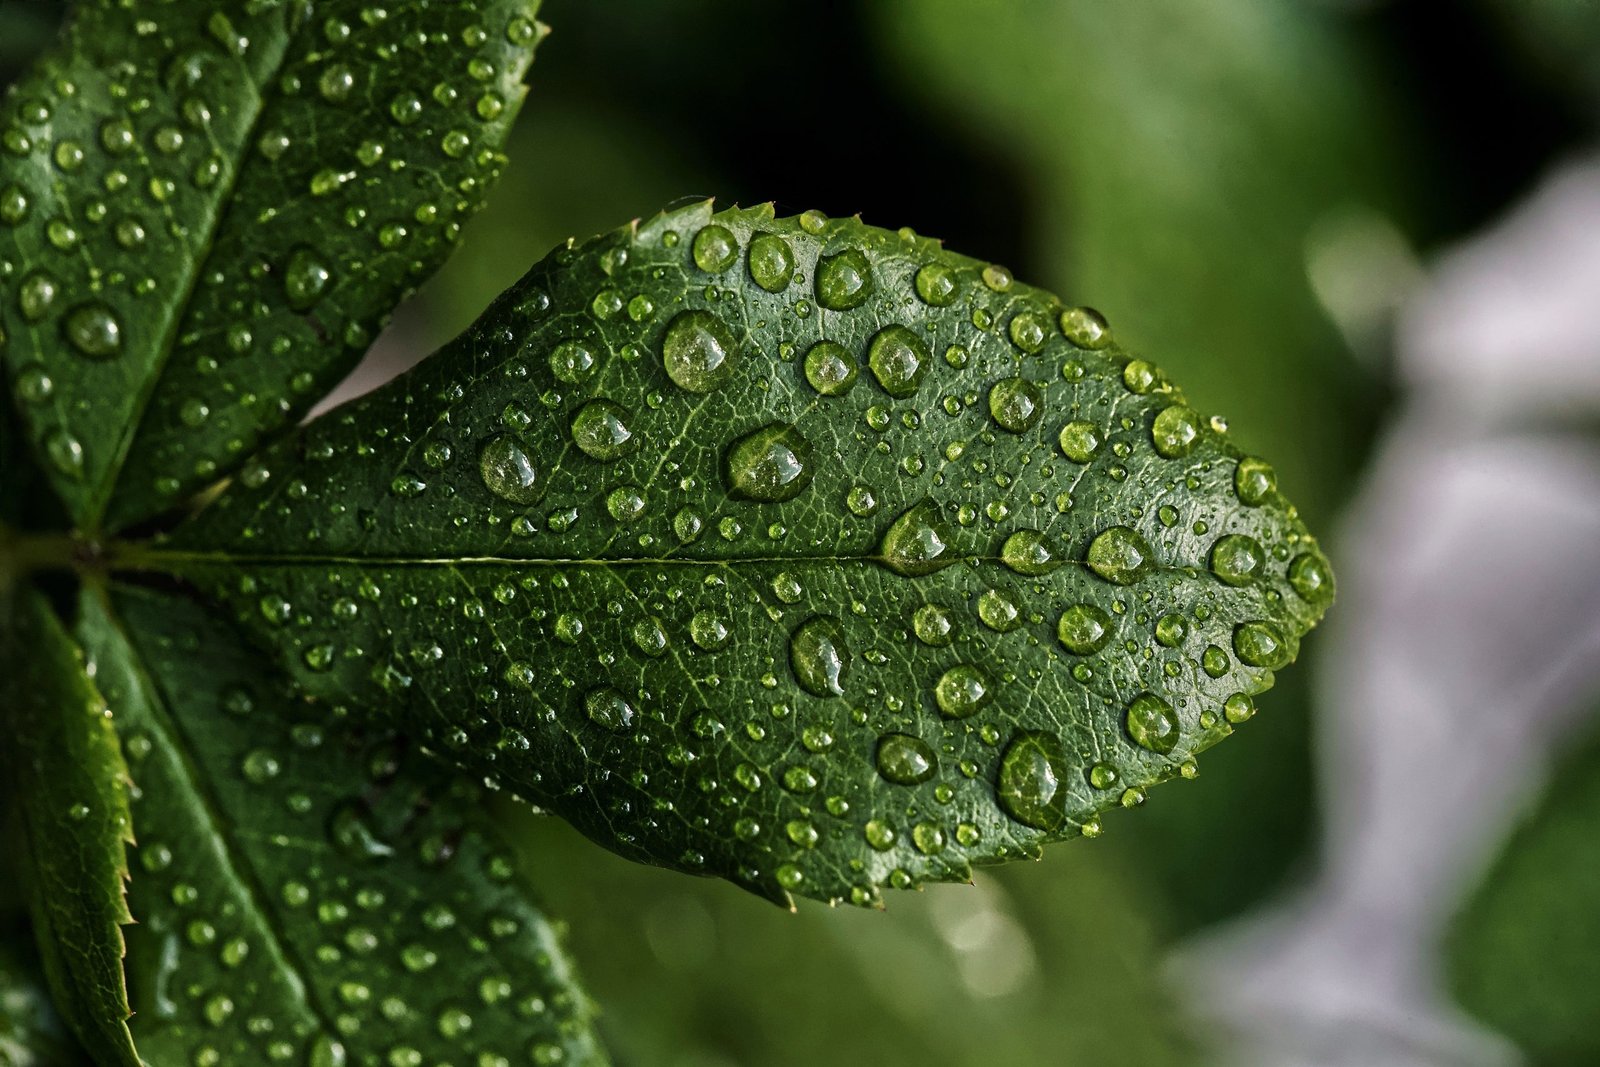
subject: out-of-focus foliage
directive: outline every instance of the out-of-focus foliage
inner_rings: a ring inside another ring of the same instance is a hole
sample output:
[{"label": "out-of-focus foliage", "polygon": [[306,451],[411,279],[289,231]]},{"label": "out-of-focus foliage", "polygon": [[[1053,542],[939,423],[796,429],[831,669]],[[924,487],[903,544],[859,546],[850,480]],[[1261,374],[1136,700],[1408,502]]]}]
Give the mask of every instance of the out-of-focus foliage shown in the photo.
[{"label": "out-of-focus foliage", "polygon": [[1600,5],[1588,0],[1489,0],[1489,4],[1503,22],[1510,37],[1526,49],[1533,67],[1542,75],[1567,83],[1588,96],[1590,103],[1600,102]]},{"label": "out-of-focus foliage", "polygon": [[724,884],[642,867],[599,852],[560,821],[523,816],[522,853],[531,871],[563,871],[561,878],[543,877],[553,911],[574,916],[570,937],[592,993],[606,1008],[600,1025],[619,1062],[704,1067],[752,1063],[781,1067],[840,1061],[911,1067],[998,1063],[1016,1067],[1118,1062],[1154,1067],[1195,1062],[1185,1036],[1187,1022],[1157,978],[1158,939],[1148,920],[1148,899],[1133,873],[1095,842],[1055,849],[1044,861],[984,872],[975,887],[953,886],[890,896],[886,913],[805,904],[791,917]]},{"label": "out-of-focus foliage", "polygon": [[1459,1001],[1474,1015],[1514,1039],[1537,1065],[1579,1065],[1600,1062],[1600,895],[1600,735],[1599,730],[1565,757],[1539,800],[1513,830],[1503,853],[1496,859],[1455,921],[1447,951],[1451,984]]}]

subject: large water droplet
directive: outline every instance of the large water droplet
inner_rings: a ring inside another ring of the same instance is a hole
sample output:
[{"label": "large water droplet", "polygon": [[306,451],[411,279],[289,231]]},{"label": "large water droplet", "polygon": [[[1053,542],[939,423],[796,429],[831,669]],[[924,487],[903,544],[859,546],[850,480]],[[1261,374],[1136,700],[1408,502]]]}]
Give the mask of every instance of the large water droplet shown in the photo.
[{"label": "large water droplet", "polygon": [[814,616],[801,624],[791,636],[789,644],[790,663],[799,685],[811,694],[824,697],[841,695],[851,662],[851,654],[845,642],[843,629],[838,619],[831,616]]},{"label": "large water droplet", "polygon": [[814,475],[811,446],[795,427],[785,424],[773,424],[757,430],[736,441],[728,450],[725,471],[730,494],[762,502],[778,502],[791,499],[804,490]]},{"label": "large water droplet", "polygon": [[1170,704],[1153,694],[1145,693],[1134,699],[1127,708],[1125,724],[1129,736],[1142,747],[1160,754],[1170,753],[1176,745],[1180,737],[1180,730],[1176,714]]},{"label": "large water droplet", "polygon": [[1145,577],[1154,567],[1152,551],[1144,537],[1128,526],[1113,526],[1099,534],[1090,545],[1087,555],[1088,566],[1097,574],[1109,582],[1120,585],[1131,585]]},{"label": "large water droplet", "polygon": [[997,796],[1002,809],[1012,818],[1025,825],[1049,832],[1057,831],[1065,824],[1068,793],[1066,786],[1068,761],[1060,743],[1053,735],[1031,731],[1020,733],[1011,741],[1002,756],[997,785]]},{"label": "large water droplet", "polygon": [[1109,641],[1113,632],[1112,621],[1108,613],[1093,604],[1081,603],[1067,608],[1060,617],[1057,628],[1058,638],[1063,647],[1075,655],[1088,656],[1100,651]]},{"label": "large water droplet", "polygon": [[788,286],[794,271],[795,263],[793,252],[785,239],[773,233],[758,233],[751,240],[748,255],[748,263],[750,275],[762,289],[773,293],[780,292]]},{"label": "large water droplet", "polygon": [[822,307],[832,310],[847,310],[855,308],[866,302],[874,292],[874,281],[867,258],[860,250],[848,249],[835,255],[823,257],[816,268],[815,287],[818,302]]},{"label": "large water droplet", "polygon": [[1265,560],[1261,545],[1254,538],[1241,534],[1231,534],[1217,539],[1211,553],[1211,566],[1214,573],[1225,583],[1236,586],[1246,585],[1258,576]]},{"label": "large water droplet", "polygon": [[635,710],[619,691],[609,686],[602,686],[590,690],[584,697],[585,712],[590,721],[608,730],[621,730],[632,726],[636,716]]},{"label": "large water droplet", "polygon": [[509,436],[497,436],[484,445],[479,455],[480,474],[486,487],[496,495],[515,504],[524,505],[535,503],[545,492],[545,480],[541,471],[516,438]]},{"label": "large water droplet", "polygon": [[954,532],[940,514],[938,506],[932,500],[924,500],[903,513],[884,534],[880,547],[882,562],[895,572],[907,576],[926,575],[955,562],[956,554],[953,546]]},{"label": "large water droplet", "polygon": [[1056,555],[1046,535],[1035,529],[1024,529],[1011,534],[1002,546],[1001,559],[1006,566],[1017,573],[1030,577],[1044,575],[1058,568],[1062,562]]},{"label": "large water droplet", "polygon": [[946,307],[954,301],[958,289],[955,272],[943,264],[937,263],[929,263],[920,268],[915,276],[914,286],[918,296],[923,302],[935,307]]},{"label": "large water droplet", "polygon": [[1239,461],[1235,472],[1234,485],[1236,494],[1241,503],[1251,507],[1263,505],[1276,489],[1276,476],[1272,467],[1263,460],[1252,457],[1246,457]]},{"label": "large water droplet", "polygon": [[315,250],[306,246],[300,246],[292,251],[285,265],[283,279],[285,294],[291,309],[302,312],[308,310],[321,300],[331,280],[331,270]]},{"label": "large water droplet", "polygon": [[598,398],[587,402],[573,416],[571,427],[574,442],[580,450],[592,458],[607,462],[616,460],[634,450],[638,443],[636,436],[627,423],[628,411],[610,399]]},{"label": "large water droplet", "polygon": [[1066,457],[1076,463],[1087,464],[1093,459],[1102,443],[1102,437],[1098,428],[1091,422],[1076,420],[1066,424],[1060,432],[1059,443],[1061,450]]},{"label": "large water droplet", "polygon": [[1106,319],[1095,309],[1087,307],[1078,307],[1065,310],[1061,313],[1059,320],[1063,335],[1073,344],[1081,348],[1094,349],[1102,348],[1110,342],[1109,328]]},{"label": "large water droplet", "polygon": [[904,785],[915,785],[926,781],[933,777],[937,768],[937,762],[932,749],[921,739],[911,735],[900,733],[890,733],[883,736],[878,743],[876,754],[876,766],[881,776],[891,782]]},{"label": "large water droplet", "polygon": [[123,341],[120,323],[109,307],[96,301],[79,305],[71,310],[64,321],[64,329],[68,340],[78,352],[93,359],[110,359],[121,353]]},{"label": "large water droplet", "polygon": [[1201,430],[1201,421],[1198,414],[1185,405],[1171,405],[1159,412],[1153,421],[1151,431],[1152,441],[1157,452],[1167,458],[1178,458],[1188,454],[1198,442]]},{"label": "large water droplet", "polygon": [[854,356],[842,345],[836,342],[824,340],[811,347],[806,354],[804,361],[804,373],[809,384],[819,393],[826,396],[839,396],[848,392],[858,377],[858,367]]},{"label": "large water droplet", "polygon": [[673,319],[665,333],[662,349],[663,362],[668,375],[680,388],[693,393],[705,393],[725,383],[733,374],[736,366],[735,341],[727,326],[711,312],[696,309],[682,312]]},{"label": "large water droplet", "polygon": [[1020,377],[1012,377],[1001,380],[992,387],[989,394],[989,406],[991,414],[997,424],[1011,432],[1020,433],[1032,428],[1039,420],[1043,412],[1043,395],[1038,386],[1030,380]]},{"label": "large water droplet", "polygon": [[1320,606],[1330,602],[1334,594],[1334,582],[1331,570],[1326,560],[1316,551],[1298,554],[1290,563],[1287,572],[1290,583],[1297,595],[1310,604]]},{"label": "large water droplet", "polygon": [[916,392],[930,365],[930,357],[926,345],[918,335],[905,326],[896,324],[879,331],[869,344],[868,363],[881,387],[893,397],[907,397]]},{"label": "large water droplet", "polygon": [[596,364],[595,356],[588,346],[576,340],[568,340],[558,345],[551,353],[548,360],[552,374],[556,379],[569,384],[576,384],[585,380],[592,374]]},{"label": "large water droplet", "polygon": [[1250,666],[1275,670],[1285,665],[1288,661],[1291,651],[1283,634],[1271,622],[1255,621],[1240,625],[1235,629],[1233,643],[1235,653],[1240,661]]},{"label": "large water droplet", "polygon": [[711,224],[701,229],[696,235],[692,244],[692,253],[695,263],[700,269],[710,273],[720,273],[728,268],[737,257],[739,246],[735,236],[726,228],[717,224]]},{"label": "large water droplet", "polygon": [[960,664],[946,670],[935,685],[935,700],[940,710],[948,718],[959,719],[971,716],[988,703],[992,695],[988,678],[980,668],[970,664]]}]

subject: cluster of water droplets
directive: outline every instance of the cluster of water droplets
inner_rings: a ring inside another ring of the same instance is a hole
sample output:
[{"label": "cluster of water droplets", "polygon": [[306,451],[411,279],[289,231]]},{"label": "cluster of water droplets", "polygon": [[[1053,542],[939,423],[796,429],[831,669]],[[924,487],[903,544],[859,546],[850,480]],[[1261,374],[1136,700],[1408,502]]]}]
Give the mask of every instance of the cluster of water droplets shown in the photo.
[{"label": "cluster of water droplets", "polygon": [[[447,779],[394,736],[361,736],[340,722],[305,718],[275,685],[237,676],[231,664],[253,662],[253,653],[194,626],[195,608],[177,607],[182,623],[159,619],[174,607],[144,598],[129,613],[146,627],[142,640],[159,692],[185,692],[186,701],[158,713],[131,699],[118,719],[131,772],[139,786],[135,815],[143,829],[134,854],[128,964],[136,1041],[150,1061],[212,1067],[245,1061],[324,1067],[363,1063],[557,1063],[588,1046],[587,1009],[571,990],[553,929],[529,903],[508,855],[488,833],[476,787]],[[203,632],[208,655],[196,658]]]},{"label": "cluster of water droplets", "polygon": [[[1142,802],[1147,783],[1196,771],[1192,756],[1243,719],[1332,594],[1327,565],[1279,496],[1271,467],[1228,448],[1222,421],[1200,417],[1152,364],[1123,354],[1102,317],[1017,284],[1006,270],[946,256],[910,233],[886,234],[809,212],[793,224],[756,211],[716,216],[699,207],[668,215],[624,236],[556,253],[460,349],[500,354],[476,384],[441,371],[380,394],[395,426],[434,397],[449,415],[418,421],[433,428],[369,451],[372,465],[404,461],[364,523],[337,480],[258,479],[286,517],[313,500],[338,516],[322,542],[400,556],[411,524],[432,522],[446,553],[573,562],[548,568],[502,563],[461,572],[467,586],[414,605],[442,635],[458,617],[484,624],[466,648],[447,638],[395,648],[376,666],[315,607],[294,625],[261,611],[282,632],[336,635],[299,645],[307,670],[424,694],[433,705],[497,709],[437,738],[464,761],[551,806],[605,810],[578,822],[666,863],[725,872],[767,891],[840,893],[866,903],[880,886],[963,875],[969,860],[1031,851],[1040,837],[1099,832],[1098,810]],[[590,793],[563,793],[529,766],[559,762],[568,740],[616,772]],[[346,434],[301,446],[308,455],[353,452],[355,415]],[[460,463],[481,491],[451,475]],[[577,722],[557,739],[547,724]]]}]

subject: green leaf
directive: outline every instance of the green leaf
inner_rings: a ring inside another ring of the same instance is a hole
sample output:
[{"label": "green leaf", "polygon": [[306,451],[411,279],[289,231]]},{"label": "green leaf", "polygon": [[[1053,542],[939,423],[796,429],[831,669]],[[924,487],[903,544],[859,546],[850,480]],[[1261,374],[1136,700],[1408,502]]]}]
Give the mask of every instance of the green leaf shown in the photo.
[{"label": "green leaf", "polygon": [[265,436],[287,426],[347,371],[398,299],[437,266],[504,161],[498,150],[523,94],[521,80],[539,35],[529,0],[430,1],[380,7],[348,0],[319,3],[182,0],[160,6],[82,3],[59,47],[9,92],[0,110],[0,260],[9,264],[0,316],[7,365],[35,448],[47,462],[76,522],[95,529],[109,504],[111,526],[127,525],[173,504],[242,461]]},{"label": "green leaf", "polygon": [[1600,896],[1600,732],[1593,732],[1562,759],[1542,796],[1511,831],[1502,850],[1451,925],[1445,950],[1451,986],[1458,1001],[1473,1015],[1516,1041],[1534,1064],[1571,1065],[1600,1062],[1600,916],[1593,904]]},{"label": "green leaf", "polygon": [[9,1067],[82,1067],[89,1062],[67,1034],[47,991],[40,962],[35,953],[31,934],[22,923],[0,926],[0,1062]]},{"label": "green leaf", "polygon": [[129,902],[140,924],[130,931],[128,962],[135,1037],[150,1063],[386,1063],[603,1063],[591,1026],[591,1011],[549,921],[532,903],[483,811],[478,789],[435,766],[392,731],[355,728],[343,715],[290,696],[257,654],[186,598],[121,588],[108,605],[86,598],[80,628],[117,719],[140,792],[134,810],[142,828]]},{"label": "green leaf", "polygon": [[781,901],[791,892],[869,902],[880,886],[969,877],[969,864],[1035,853],[1042,842],[1097,830],[1100,811],[1136,800],[1242,721],[1332,596],[1326,563],[1260,461],[1242,457],[1148,364],[1117,349],[1097,317],[920,238],[811,215],[777,221],[769,208],[716,214],[702,203],[551,256],[505,295],[469,333],[411,373],[283,441],[165,546],[125,549],[124,564],[171,569],[228,602],[310,692],[392,712],[454,761],[568,817],[593,838],[632,857],[727,878]]},{"label": "green leaf", "polygon": [[123,925],[130,921],[123,890],[127,872],[125,845],[133,839],[127,792],[128,777],[108,708],[87,673],[78,650],[43,597],[28,586],[9,590],[0,629],[0,676],[5,678],[4,701],[13,742],[6,750],[7,783],[24,832],[30,883],[31,910],[47,976],[61,1012],[99,1063],[139,1067],[126,1022],[130,1012],[123,975]]}]

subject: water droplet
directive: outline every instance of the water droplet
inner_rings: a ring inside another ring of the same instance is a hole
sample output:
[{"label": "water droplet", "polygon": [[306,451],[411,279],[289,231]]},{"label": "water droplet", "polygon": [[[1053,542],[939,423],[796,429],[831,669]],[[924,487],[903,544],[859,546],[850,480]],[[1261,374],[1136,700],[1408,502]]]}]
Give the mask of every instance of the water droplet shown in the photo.
[{"label": "water droplet", "polygon": [[942,851],[946,845],[946,838],[942,828],[930,822],[924,822],[916,825],[913,829],[912,837],[915,845],[919,851],[927,855],[933,855]]},{"label": "water droplet", "polygon": [[875,284],[867,258],[860,250],[848,249],[834,255],[823,257],[816,266],[815,287],[818,303],[824,308],[841,311],[858,307],[871,297]]},{"label": "water droplet", "polygon": [[8,225],[20,224],[28,215],[29,201],[25,191],[21,186],[11,183],[0,190],[0,221]]},{"label": "water droplet", "polygon": [[644,514],[648,503],[639,487],[629,485],[619,487],[608,494],[606,501],[607,511],[615,521],[627,523],[634,521]]},{"label": "water droplet", "polygon": [[937,766],[935,755],[930,747],[919,738],[904,733],[890,733],[883,736],[878,743],[876,754],[876,766],[881,776],[891,782],[904,785],[915,785],[926,781],[934,776]]},{"label": "water droplet", "polygon": [[1219,678],[1228,672],[1231,666],[1231,662],[1226,652],[1221,648],[1215,645],[1208,645],[1202,654],[1201,665],[1206,674],[1213,678]]},{"label": "water droplet", "polygon": [[79,305],[69,312],[64,322],[64,329],[68,340],[77,351],[91,359],[109,359],[118,355],[122,348],[122,331],[119,321],[109,307],[96,301]]},{"label": "water droplet", "polygon": [[1272,467],[1263,460],[1252,457],[1245,457],[1239,461],[1235,473],[1234,484],[1236,495],[1242,504],[1252,507],[1262,506],[1276,489],[1276,476]]},{"label": "water droplet", "polygon": [[355,85],[355,76],[345,64],[332,64],[324,70],[318,82],[319,91],[324,98],[333,103],[342,103],[348,98]]},{"label": "water droplet", "polygon": [[1156,452],[1167,458],[1178,458],[1188,454],[1198,441],[1201,429],[1201,420],[1198,414],[1185,405],[1171,405],[1159,412],[1152,423],[1151,435]]},{"label": "water droplet", "polygon": [[282,767],[279,760],[272,752],[258,748],[247,755],[242,764],[242,772],[247,780],[258,785],[265,784],[278,776]]},{"label": "water droplet", "polygon": [[842,345],[836,342],[824,340],[811,347],[804,358],[804,373],[809,384],[819,393],[825,396],[841,396],[848,392],[858,378],[858,367],[854,356]]},{"label": "water droplet", "polygon": [[1020,610],[1012,600],[999,590],[990,588],[978,597],[977,613],[981,622],[991,630],[1001,633],[1011,632],[1021,626],[1023,621]]},{"label": "water droplet", "polygon": [[929,263],[920,268],[915,277],[914,286],[918,296],[923,302],[935,307],[945,307],[952,303],[956,297],[958,287],[954,271],[941,263]]},{"label": "water droplet", "polygon": [[1139,746],[1163,755],[1171,752],[1177,744],[1180,737],[1180,730],[1176,714],[1170,704],[1153,694],[1145,693],[1134,699],[1126,710],[1126,728],[1129,735]]},{"label": "water droplet", "polygon": [[1061,565],[1062,560],[1058,559],[1052,549],[1048,538],[1038,530],[1024,529],[1011,534],[1004,543],[1001,553],[1001,561],[1013,571],[1024,576],[1039,576],[1052,572]]},{"label": "water droplet", "polygon": [[1001,807],[1010,817],[1025,825],[1048,832],[1057,831],[1065,825],[1068,794],[1065,784],[1068,761],[1060,743],[1054,736],[1040,732],[1027,731],[1018,734],[1010,743],[1002,755],[997,784],[997,795]]},{"label": "water droplet", "polygon": [[700,269],[709,273],[720,273],[728,268],[736,259],[739,249],[738,241],[729,230],[721,225],[711,224],[701,229],[696,235],[692,245],[692,255],[695,263]]},{"label": "water droplet", "polygon": [[584,404],[573,417],[571,425],[573,440],[580,450],[592,458],[608,462],[622,457],[638,446],[637,438],[627,423],[628,411],[609,399],[600,398],[591,400]]},{"label": "water droplet", "polygon": [[1036,354],[1043,348],[1046,337],[1045,321],[1036,313],[1029,311],[1022,311],[1012,319],[1009,328],[1009,334],[1014,344],[1028,354]]},{"label": "water droplet", "polygon": [[484,445],[479,454],[479,470],[484,484],[492,493],[514,504],[527,505],[537,502],[545,490],[545,480],[540,470],[516,438],[509,436],[497,436]]},{"label": "water droplet", "polygon": [[700,514],[691,508],[686,507],[681,509],[673,516],[673,533],[680,543],[687,544],[697,540],[704,530],[704,520]]},{"label": "water droplet", "polygon": [[593,352],[580,341],[570,340],[560,344],[551,352],[548,361],[552,374],[557,380],[570,384],[577,384],[588,378],[593,372],[597,362]]},{"label": "water droplet", "polygon": [[882,819],[872,819],[867,822],[863,828],[863,835],[870,847],[878,851],[886,851],[893,847],[897,836],[892,827]]},{"label": "water droplet", "polygon": [[748,264],[750,275],[762,289],[772,293],[780,292],[788,286],[794,271],[795,263],[793,252],[785,239],[775,234],[762,232],[752,238],[748,253]]},{"label": "water droplet", "polygon": [[393,855],[393,847],[382,839],[370,823],[370,812],[366,805],[350,800],[337,806],[330,815],[327,826],[328,837],[336,848],[351,858],[368,862],[381,861]]},{"label": "water droplet", "polygon": [[789,644],[790,663],[798,684],[809,693],[822,697],[842,695],[844,683],[850,667],[851,654],[845,642],[843,629],[838,619],[832,616],[814,616],[801,624],[791,636]]},{"label": "water droplet", "polygon": [[1059,618],[1057,630],[1058,638],[1063,647],[1075,655],[1084,656],[1092,655],[1106,646],[1113,633],[1112,621],[1108,613],[1093,604],[1081,603],[1067,608]]},{"label": "water droplet", "polygon": [[1102,761],[1096,763],[1090,768],[1089,775],[1090,784],[1097,789],[1109,789],[1114,787],[1121,777],[1115,767],[1108,763]]},{"label": "water droplet", "polygon": [[880,555],[883,563],[896,573],[913,577],[929,574],[955,562],[956,554],[953,545],[953,531],[940,514],[937,505],[930,500],[923,500],[906,511],[887,529],[880,546]]},{"label": "water droplet", "polygon": [[1152,551],[1144,537],[1130,527],[1113,526],[1099,534],[1090,545],[1087,556],[1088,565],[1099,576],[1114,584],[1131,585],[1145,577],[1154,567]]},{"label": "water droplet", "polygon": [[1235,629],[1233,641],[1234,651],[1240,661],[1250,666],[1275,670],[1285,665],[1290,657],[1290,648],[1282,633],[1271,622],[1255,621],[1240,625]]},{"label": "water droplet", "polygon": [[757,430],[736,441],[728,450],[725,471],[730,493],[735,496],[763,502],[779,502],[793,498],[809,486],[813,473],[811,445],[792,425],[774,424]]},{"label": "water droplet", "polygon": [[890,396],[907,397],[916,392],[930,365],[930,357],[924,341],[909,328],[897,324],[881,329],[869,344],[868,363],[880,385]]},{"label": "water droplet", "polygon": [[19,287],[19,307],[24,317],[31,322],[39,321],[47,314],[57,295],[58,287],[56,280],[44,271],[34,271],[24,278]]},{"label": "water droplet", "polygon": [[929,603],[923,605],[916,610],[913,616],[913,629],[918,639],[929,646],[938,647],[948,646],[954,639],[954,623],[949,612],[939,605]]},{"label": "water droplet", "polygon": [[1094,309],[1087,307],[1078,307],[1065,310],[1061,313],[1059,320],[1062,332],[1068,341],[1080,348],[1095,349],[1104,347],[1110,340],[1109,327],[1104,317]]},{"label": "water droplet", "polygon": [[850,511],[858,517],[868,517],[877,510],[878,504],[876,497],[870,489],[865,486],[856,485],[849,490],[846,496],[846,504]]},{"label": "water droplet", "polygon": [[726,621],[711,611],[699,611],[691,618],[689,629],[691,640],[700,648],[707,651],[713,651],[724,646],[731,635],[731,631]]},{"label": "water droplet", "polygon": [[1260,544],[1248,535],[1233,534],[1220,537],[1213,546],[1211,554],[1211,568],[1218,578],[1230,585],[1239,586],[1248,584],[1258,576],[1265,561],[1264,553]]},{"label": "water droplet", "polygon": [[1183,641],[1187,634],[1187,624],[1182,616],[1172,613],[1161,615],[1157,622],[1154,630],[1156,639],[1162,646],[1170,648],[1178,647]]},{"label": "water droplet", "polygon": [[58,473],[70,478],[83,477],[83,445],[71,434],[67,434],[66,430],[56,429],[45,435],[45,456],[50,460],[50,464]]},{"label": "water droplet", "polygon": [[1002,292],[1011,288],[1014,280],[1011,271],[1006,267],[995,264],[991,264],[984,267],[981,272],[982,278],[986,286],[993,291]]},{"label": "water droplet", "polygon": [[1148,394],[1156,388],[1160,380],[1159,372],[1152,364],[1143,360],[1133,360],[1124,367],[1123,376],[1124,384],[1129,391],[1141,395]]},{"label": "water droplet", "polygon": [[285,267],[283,281],[286,297],[291,308],[298,312],[306,311],[317,304],[325,293],[332,276],[330,270],[315,250],[304,245],[292,250]]},{"label": "water droplet", "polygon": [[1012,377],[1001,380],[992,387],[989,394],[989,408],[994,421],[1004,429],[1014,433],[1021,433],[1032,428],[1039,420],[1043,412],[1043,395],[1038,386],[1029,380],[1021,377]]},{"label": "water droplet", "polygon": [[608,730],[621,730],[631,727],[635,719],[636,713],[633,707],[615,688],[605,686],[592,689],[585,695],[584,702],[585,712],[590,721]]},{"label": "water droplet", "polygon": [[696,309],[682,312],[673,319],[665,333],[662,349],[663,362],[668,375],[675,384],[688,392],[705,393],[725,383],[733,375],[736,365],[735,341],[727,326],[710,312]]},{"label": "water droplet", "polygon": [[1316,551],[1298,554],[1290,563],[1287,571],[1290,584],[1300,598],[1315,606],[1325,605],[1333,599],[1335,587],[1332,572],[1326,560]]},{"label": "water droplet", "polygon": [[1087,464],[1093,459],[1102,443],[1102,437],[1096,425],[1086,421],[1076,420],[1066,424],[1060,432],[1059,443],[1062,453],[1069,459],[1076,463]]},{"label": "water droplet", "polygon": [[935,686],[935,700],[940,710],[948,718],[959,719],[971,716],[988,703],[992,695],[989,680],[980,668],[969,664],[960,664],[945,671]]}]

